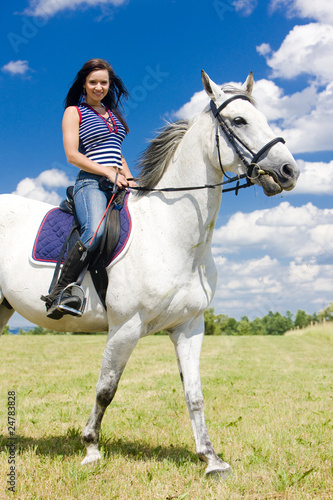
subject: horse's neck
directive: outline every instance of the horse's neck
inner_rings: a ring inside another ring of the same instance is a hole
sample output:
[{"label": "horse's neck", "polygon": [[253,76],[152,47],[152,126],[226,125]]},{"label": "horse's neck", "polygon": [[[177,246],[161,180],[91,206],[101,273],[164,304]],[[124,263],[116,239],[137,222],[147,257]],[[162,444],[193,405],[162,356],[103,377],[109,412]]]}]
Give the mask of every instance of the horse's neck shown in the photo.
[{"label": "horse's neck", "polygon": [[[207,118],[200,116],[189,129],[178,146],[166,171],[163,177],[159,183],[162,186],[175,186],[179,187],[186,186],[196,186],[219,182],[220,178],[220,172],[216,171],[210,164],[207,153],[210,143],[212,148],[214,147],[211,127]],[[202,199],[206,198],[210,195],[204,189]]]},{"label": "horse's neck", "polygon": [[[159,184],[165,186],[189,187],[211,185],[221,182],[221,172],[213,167],[210,162],[208,153],[209,147],[214,148],[214,133],[211,128],[210,121],[205,116],[201,116],[188,131],[179,145],[173,156],[171,163]],[[211,219],[219,209],[221,200],[221,190],[206,188],[187,192],[185,190],[182,194],[187,197],[192,196],[204,219]]]},{"label": "horse's neck", "polygon": [[[221,199],[221,188],[212,189],[204,188],[204,189],[154,194],[148,195],[144,204],[148,209],[156,214],[157,224],[161,224],[161,221],[166,221],[170,226],[170,231],[174,231],[174,238],[179,240],[179,245],[183,241],[186,248],[200,246],[204,252],[204,247],[210,246],[214,226],[219,210]],[[221,173],[212,167],[205,149],[207,144],[214,147],[210,129],[206,120],[205,127],[195,123],[187,132],[177,148],[165,173],[156,188],[184,187],[201,186],[221,182]],[[181,234],[188,235],[179,239]]]}]

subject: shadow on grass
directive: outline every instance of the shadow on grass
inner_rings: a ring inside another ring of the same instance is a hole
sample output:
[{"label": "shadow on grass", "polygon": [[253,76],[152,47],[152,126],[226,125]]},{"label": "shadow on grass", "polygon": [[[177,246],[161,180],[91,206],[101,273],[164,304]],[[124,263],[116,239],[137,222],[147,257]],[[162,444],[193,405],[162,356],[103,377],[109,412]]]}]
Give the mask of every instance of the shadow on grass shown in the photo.
[{"label": "shadow on grass", "polygon": [[[149,460],[162,461],[167,460],[177,465],[181,465],[187,462],[198,463],[200,462],[199,458],[193,453],[189,451],[184,447],[175,446],[171,445],[167,447],[163,446],[153,447],[144,441],[128,441],[121,439],[113,440],[110,438],[105,440],[102,435],[99,445],[105,460],[113,459],[112,457],[121,456],[140,461],[145,461]],[[15,438],[16,450],[16,454],[22,454],[27,452],[31,452],[37,456],[47,456],[51,458],[60,458],[76,455],[81,458],[85,455],[85,448],[81,441],[81,430],[74,428],[70,428],[65,435],[59,436],[49,436],[42,438],[31,438],[17,434]],[[0,449],[9,454],[10,439],[6,436],[0,435]]]}]

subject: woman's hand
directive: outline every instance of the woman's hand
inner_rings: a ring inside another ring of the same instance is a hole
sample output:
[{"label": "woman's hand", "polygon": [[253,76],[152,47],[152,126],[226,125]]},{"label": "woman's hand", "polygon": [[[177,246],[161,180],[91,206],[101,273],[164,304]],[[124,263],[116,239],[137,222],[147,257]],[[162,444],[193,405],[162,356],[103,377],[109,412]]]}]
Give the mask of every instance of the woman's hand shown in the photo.
[{"label": "woman's hand", "polygon": [[125,188],[129,186],[129,184],[126,178],[123,174],[119,173],[112,169],[110,169],[110,173],[109,171],[107,177],[113,184],[117,183],[115,184],[120,188]]}]

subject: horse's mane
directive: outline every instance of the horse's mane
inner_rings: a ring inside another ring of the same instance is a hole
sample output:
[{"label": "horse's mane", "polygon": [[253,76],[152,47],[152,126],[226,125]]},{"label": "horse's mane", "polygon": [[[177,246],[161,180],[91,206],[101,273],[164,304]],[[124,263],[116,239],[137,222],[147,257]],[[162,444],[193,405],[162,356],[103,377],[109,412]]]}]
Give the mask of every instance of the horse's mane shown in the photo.
[{"label": "horse's mane", "polygon": [[[166,170],[174,152],[187,131],[194,121],[190,120],[179,120],[179,121],[168,123],[158,131],[158,135],[152,139],[147,147],[142,153],[138,160],[137,164],[140,171],[138,179],[139,186],[143,188],[150,189],[154,188],[162,177]],[[222,85],[222,89],[225,93],[239,95],[246,95],[253,105],[254,101],[249,93],[230,84]],[[142,195],[148,191],[143,190],[138,193]],[[206,112],[211,108],[207,107]]]},{"label": "horse's mane", "polygon": [[[150,141],[150,143],[141,155],[138,161],[138,166],[141,170],[138,179],[140,187],[149,188],[155,187],[165,172],[175,150],[192,123],[188,120],[180,120],[175,122],[169,123],[160,129],[158,135]],[[143,190],[141,194],[146,193]]]}]

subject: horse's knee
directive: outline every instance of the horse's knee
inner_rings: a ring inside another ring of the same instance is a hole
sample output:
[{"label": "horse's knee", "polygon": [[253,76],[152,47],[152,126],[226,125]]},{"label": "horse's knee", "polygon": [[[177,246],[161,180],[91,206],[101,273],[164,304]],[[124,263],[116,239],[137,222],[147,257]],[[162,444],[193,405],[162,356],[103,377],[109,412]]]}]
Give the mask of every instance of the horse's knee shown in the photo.
[{"label": "horse's knee", "polygon": [[98,381],[96,395],[97,402],[101,407],[106,408],[111,402],[115,394],[117,387],[117,383],[112,377],[108,377],[107,380]]},{"label": "horse's knee", "polygon": [[112,400],[114,395],[114,391],[111,390],[111,388],[104,387],[99,391],[97,393],[97,401],[99,405],[105,408],[106,407],[110,404]]}]

